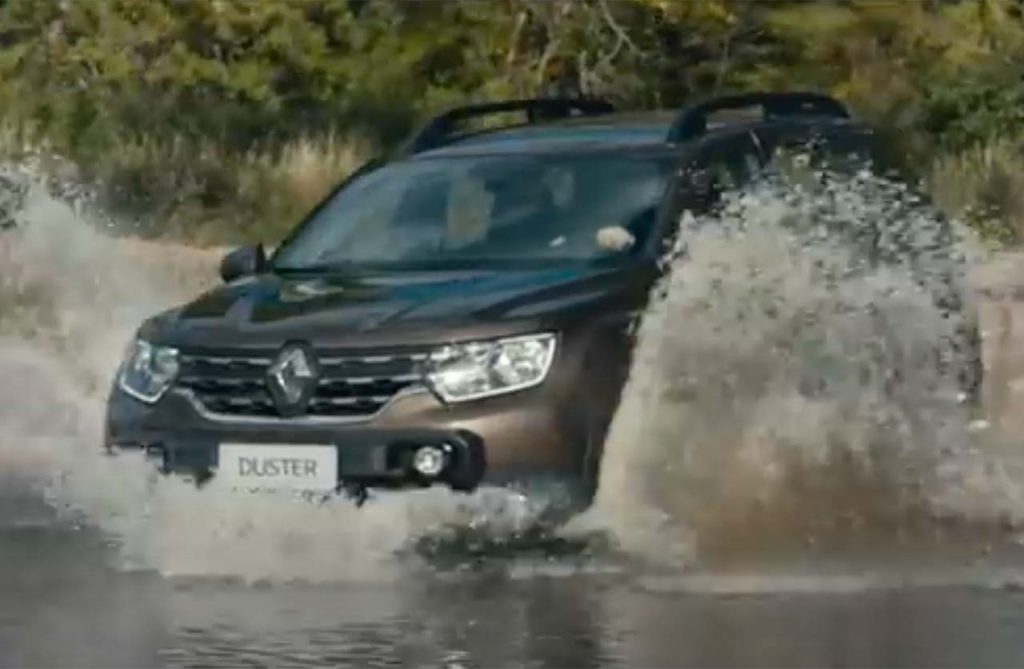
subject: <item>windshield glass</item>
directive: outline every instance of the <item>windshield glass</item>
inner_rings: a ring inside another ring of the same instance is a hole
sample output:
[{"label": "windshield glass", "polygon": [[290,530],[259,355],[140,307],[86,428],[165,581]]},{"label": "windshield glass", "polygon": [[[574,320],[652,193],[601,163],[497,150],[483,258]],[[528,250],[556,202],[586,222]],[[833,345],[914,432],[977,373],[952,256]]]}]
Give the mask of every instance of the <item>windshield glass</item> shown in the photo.
[{"label": "windshield glass", "polygon": [[276,270],[318,269],[353,265],[439,267],[493,263],[516,264],[534,261],[584,261],[626,256],[643,243],[653,224],[672,164],[667,158],[609,156],[494,155],[417,160],[394,164],[361,176],[333,195],[279,251],[274,262]]}]

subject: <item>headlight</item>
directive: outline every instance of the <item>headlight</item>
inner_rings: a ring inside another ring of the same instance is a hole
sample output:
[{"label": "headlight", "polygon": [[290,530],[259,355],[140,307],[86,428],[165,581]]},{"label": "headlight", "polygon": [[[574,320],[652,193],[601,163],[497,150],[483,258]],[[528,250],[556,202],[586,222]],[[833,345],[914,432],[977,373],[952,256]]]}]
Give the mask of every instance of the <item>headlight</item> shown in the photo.
[{"label": "headlight", "polygon": [[485,342],[472,342],[447,346],[437,351],[430,357],[427,378],[431,386],[445,401],[456,402],[477,399],[516,391],[535,386],[543,382],[550,368],[556,348],[556,336],[546,333]]},{"label": "headlight", "polygon": [[155,403],[171,385],[179,370],[178,351],[173,348],[154,345],[142,340],[135,340],[130,346],[119,376],[119,388],[130,396],[147,403]]}]

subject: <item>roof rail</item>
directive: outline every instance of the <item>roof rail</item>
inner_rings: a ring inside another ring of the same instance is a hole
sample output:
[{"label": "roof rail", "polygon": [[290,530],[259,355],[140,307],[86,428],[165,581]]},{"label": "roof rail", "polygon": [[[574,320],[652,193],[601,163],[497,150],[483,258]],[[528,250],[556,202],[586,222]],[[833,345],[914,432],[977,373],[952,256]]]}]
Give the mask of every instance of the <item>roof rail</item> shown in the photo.
[{"label": "roof rail", "polygon": [[837,118],[848,118],[849,114],[845,106],[837,100],[827,95],[809,92],[752,92],[715,98],[684,107],[676,117],[668,133],[667,142],[674,143],[702,135],[706,132],[708,116],[714,112],[760,106],[766,119],[776,117],[821,116]]},{"label": "roof rail", "polygon": [[612,113],[615,109],[611,103],[601,99],[579,98],[542,98],[514,100],[469,105],[455,108],[432,119],[418,132],[408,144],[407,149],[410,153],[417,153],[444,145],[455,135],[457,123],[472,118],[504,113],[522,111],[526,113],[528,123],[533,123],[545,118],[562,118],[575,115],[588,116]]}]

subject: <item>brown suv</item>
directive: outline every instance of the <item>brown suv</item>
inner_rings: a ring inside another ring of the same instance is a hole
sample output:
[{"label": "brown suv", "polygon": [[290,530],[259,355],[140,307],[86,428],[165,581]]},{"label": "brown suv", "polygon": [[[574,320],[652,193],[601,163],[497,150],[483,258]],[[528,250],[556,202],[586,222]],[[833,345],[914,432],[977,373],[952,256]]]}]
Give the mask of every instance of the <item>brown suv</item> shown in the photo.
[{"label": "brown suv", "polygon": [[[565,481],[586,499],[594,493],[604,437],[630,364],[631,327],[659,273],[659,260],[684,208],[704,210],[721,194],[720,174],[729,174],[731,188],[752,178],[779,144],[810,141],[862,148],[873,142],[871,130],[850,120],[843,106],[831,98],[809,93],[764,93],[720,98],[672,112],[618,114],[605,101],[553,99],[505,102],[458,108],[431,121],[398,155],[369,163],[340,184],[267,259],[260,245],[229,253],[220,267],[225,285],[142,325],[118,374],[110,397],[106,444],[109,450],[142,449],[165,471],[188,473],[201,482],[214,474],[240,486],[334,490],[445,484],[456,490],[535,479]],[[759,113],[731,123],[711,122],[714,112],[751,108]],[[473,121],[523,113],[522,123],[473,128]]]}]

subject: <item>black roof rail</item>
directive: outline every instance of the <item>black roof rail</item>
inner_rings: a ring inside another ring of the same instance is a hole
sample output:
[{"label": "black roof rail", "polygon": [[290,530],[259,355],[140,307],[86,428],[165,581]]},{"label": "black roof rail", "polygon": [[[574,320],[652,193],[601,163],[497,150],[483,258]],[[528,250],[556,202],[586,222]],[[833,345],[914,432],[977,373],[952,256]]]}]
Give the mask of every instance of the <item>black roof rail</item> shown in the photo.
[{"label": "black roof rail", "polygon": [[823,94],[808,92],[753,92],[714,98],[684,107],[675,118],[668,132],[667,142],[674,143],[702,135],[706,132],[708,116],[714,112],[758,106],[762,107],[764,118],[804,116],[821,116],[837,118],[849,118],[849,112],[843,104],[834,98]]},{"label": "black roof rail", "polygon": [[616,110],[611,103],[602,99],[580,98],[542,98],[538,99],[525,99],[475,104],[458,107],[433,118],[414,136],[407,146],[408,153],[417,153],[444,145],[454,136],[457,123],[471,118],[504,113],[522,111],[526,113],[528,123],[534,123],[539,120],[553,118],[563,118],[575,115],[588,116],[612,113]]}]

